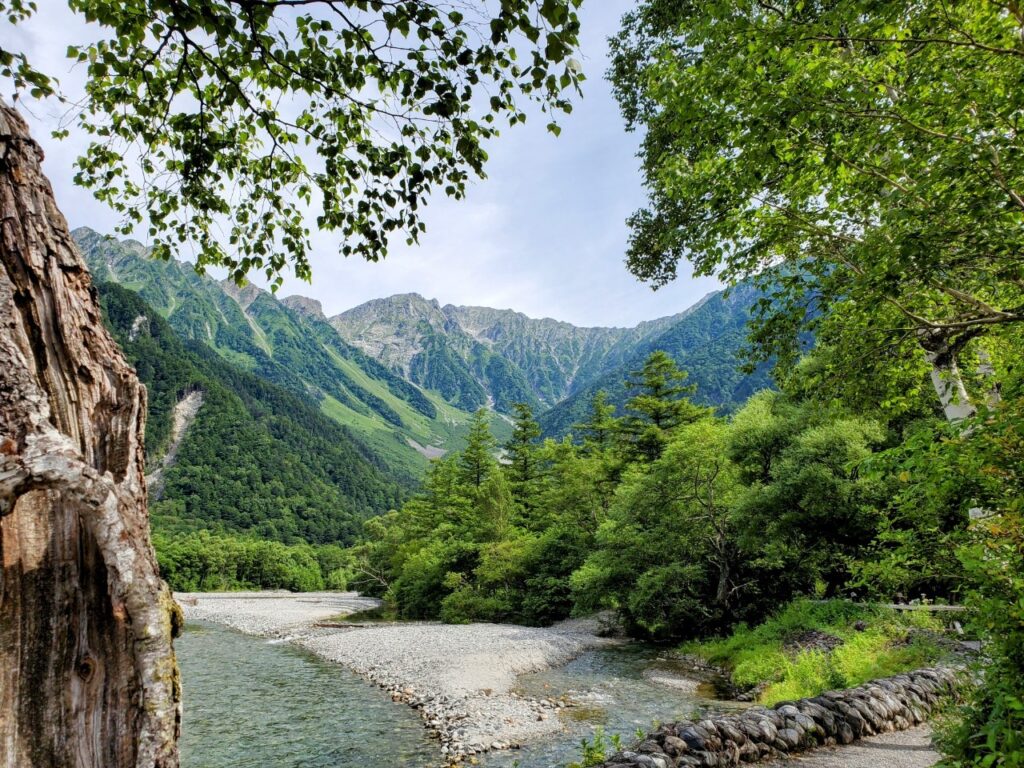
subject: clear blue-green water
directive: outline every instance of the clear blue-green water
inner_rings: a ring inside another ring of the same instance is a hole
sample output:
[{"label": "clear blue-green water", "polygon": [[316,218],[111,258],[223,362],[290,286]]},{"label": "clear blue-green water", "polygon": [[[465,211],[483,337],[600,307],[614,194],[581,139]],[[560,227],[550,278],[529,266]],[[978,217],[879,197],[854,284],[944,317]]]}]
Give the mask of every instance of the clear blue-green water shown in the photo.
[{"label": "clear blue-green water", "polygon": [[608,737],[619,736],[624,748],[636,739],[638,729],[646,732],[661,723],[694,717],[703,712],[734,710],[742,705],[714,700],[711,687],[703,687],[695,692],[682,691],[648,679],[651,672],[664,676],[685,675],[687,668],[658,648],[637,643],[586,653],[562,667],[520,677],[518,689],[521,693],[538,698],[568,696],[577,706],[559,711],[561,733],[523,745],[518,751],[489,754],[481,762],[489,768],[507,768],[517,764],[522,768],[561,768],[581,757],[581,740],[593,741],[598,728]]},{"label": "clear blue-green water", "polygon": [[176,644],[185,701],[182,732],[182,768],[391,768],[398,766],[422,767],[439,763],[438,742],[430,740],[416,711],[394,703],[383,692],[337,664],[330,664],[287,644],[270,642],[211,625],[188,625]]},{"label": "clear blue-green water", "polygon": [[[213,625],[190,625],[176,644],[185,696],[182,744],[182,768],[424,768],[441,764],[437,741],[429,739],[418,714],[339,665],[328,663],[289,645],[247,636]],[[586,653],[564,667],[521,677],[519,692],[540,698],[567,696],[579,705],[558,713],[559,733],[522,745],[522,749],[483,755],[478,760],[484,768],[555,768],[579,758],[581,738],[592,739],[597,728],[631,741],[637,729],[730,706],[710,699],[706,690],[691,694],[649,681],[650,672],[668,673],[686,671],[653,647],[631,645]]]}]

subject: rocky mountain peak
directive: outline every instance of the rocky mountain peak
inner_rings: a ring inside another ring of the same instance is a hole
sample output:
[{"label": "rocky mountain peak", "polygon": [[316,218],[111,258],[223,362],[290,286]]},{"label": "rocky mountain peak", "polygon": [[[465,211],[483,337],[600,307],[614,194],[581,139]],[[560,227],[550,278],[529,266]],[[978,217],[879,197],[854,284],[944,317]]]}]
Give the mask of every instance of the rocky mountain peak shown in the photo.
[{"label": "rocky mountain peak", "polygon": [[233,298],[241,306],[243,310],[247,310],[251,304],[266,292],[251,283],[247,283],[243,286],[238,286],[234,281],[229,278],[220,282],[220,286],[225,293]]},{"label": "rocky mountain peak", "polygon": [[321,302],[315,299],[299,295],[293,295],[281,299],[281,303],[288,308],[313,319],[326,321],[327,317],[324,313]]}]

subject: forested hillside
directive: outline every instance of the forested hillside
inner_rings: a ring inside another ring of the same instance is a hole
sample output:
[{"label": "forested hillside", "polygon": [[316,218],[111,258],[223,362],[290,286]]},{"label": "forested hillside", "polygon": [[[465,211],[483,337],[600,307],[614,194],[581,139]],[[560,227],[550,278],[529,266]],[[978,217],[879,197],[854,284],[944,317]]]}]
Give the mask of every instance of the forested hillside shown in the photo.
[{"label": "forested hillside", "polygon": [[[471,414],[446,400],[442,394],[425,390],[396,374],[345,341],[309,304],[281,302],[255,286],[240,288],[230,281],[219,282],[196,274],[193,265],[151,258],[146,248],[133,241],[121,242],[82,227],[73,233],[97,281],[116,282],[139,293],[169,324],[182,339],[202,343],[225,360],[292,392],[359,436],[402,482],[417,482],[427,464],[427,457],[460,444]],[[495,422],[495,430],[502,431],[502,423]]]},{"label": "forested hillside", "polygon": [[161,498],[151,500],[154,528],[162,533],[202,530],[243,533],[281,542],[351,543],[361,530],[361,522],[394,506],[403,497],[403,488],[385,474],[385,466],[354,435],[294,393],[228,363],[204,345],[194,341],[182,342],[165,320],[133,292],[112,283],[98,283],[106,321],[147,388],[149,406],[146,437],[147,463],[153,468],[167,449],[175,406],[188,392],[202,392],[202,403],[192,424],[186,429],[173,464],[163,472]]},{"label": "forested hillside", "polygon": [[105,237],[83,227],[74,234],[97,280],[115,282],[140,293],[183,339],[203,343],[223,359],[293,392],[360,437],[403,482],[418,482],[431,458],[462,446],[472,412],[484,406],[492,410],[492,430],[504,440],[517,403],[527,404],[538,414],[555,407],[541,418],[546,434],[564,435],[586,409],[586,404],[598,389],[608,390],[610,402],[620,406],[624,403],[623,375],[655,349],[665,349],[692,375],[697,401],[731,412],[753,392],[770,384],[763,368],[751,376],[740,372],[738,353],[745,343],[745,325],[757,294],[747,287],[737,288],[727,297],[717,292],[677,315],[644,322],[633,328],[582,328],[550,319],[533,319],[511,310],[445,305],[411,293],[374,300],[329,318],[317,302],[297,295],[280,300],[259,288],[198,276],[190,264],[152,259],[141,244]]},{"label": "forested hillside", "polygon": [[[656,350],[618,384],[626,403],[617,410],[598,392],[573,430],[573,440],[543,440],[529,409],[521,408],[501,463],[492,456],[498,443],[479,419],[466,449],[433,465],[423,490],[400,509],[368,524],[368,540],[354,549],[354,581],[388,598],[401,617],[545,623],[606,608],[615,609],[632,634],[663,641],[719,634],[742,622],[758,622],[797,596],[840,597],[850,590],[885,599],[897,593],[957,600],[963,574],[952,549],[968,536],[965,508],[976,489],[947,485],[941,503],[917,508],[901,489],[927,480],[901,447],[891,422],[820,401],[815,376],[823,355],[811,356],[782,392],[762,391],[726,419],[693,402],[690,381],[667,354]],[[925,403],[915,410],[917,439],[940,441],[949,431]],[[951,443],[935,451],[931,477],[956,456]]]},{"label": "forested hillside", "polygon": [[745,283],[728,291],[713,293],[658,333],[649,334],[638,343],[630,346],[628,354],[616,365],[578,389],[568,398],[540,416],[539,421],[545,436],[561,437],[572,431],[573,425],[584,421],[596,392],[605,391],[608,403],[621,411],[629,396],[626,383],[629,371],[639,368],[647,356],[657,350],[666,351],[689,376],[689,383],[695,387],[693,402],[717,407],[720,413],[731,413],[759,390],[773,387],[769,365],[761,364],[750,375],[743,372],[738,354],[746,345],[752,308],[760,293]]}]

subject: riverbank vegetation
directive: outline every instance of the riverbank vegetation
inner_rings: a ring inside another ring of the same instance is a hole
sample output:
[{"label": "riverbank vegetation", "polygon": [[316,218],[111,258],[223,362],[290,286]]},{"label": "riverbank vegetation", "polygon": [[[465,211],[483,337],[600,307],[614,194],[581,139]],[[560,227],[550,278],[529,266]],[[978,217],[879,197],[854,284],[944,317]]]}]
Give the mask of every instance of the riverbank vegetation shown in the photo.
[{"label": "riverbank vegetation", "polygon": [[250,536],[202,530],[183,534],[153,533],[153,540],[163,578],[177,591],[194,592],[271,589],[283,589],[297,592],[346,589],[349,572],[347,568],[348,558],[346,550],[339,545],[288,544]]},{"label": "riverbank vegetation", "polygon": [[[821,493],[824,506],[851,507],[870,539],[835,551],[861,592],[933,591],[964,594],[991,660],[957,737],[945,744],[951,760],[963,765],[1024,766],[1024,581],[1021,575],[1021,378],[1024,283],[1020,257],[1024,243],[1024,167],[1019,118],[1024,62],[1021,45],[1024,17],[1016,3],[795,3],[681,4],[668,0],[642,0],[613,42],[612,80],[628,125],[643,132],[642,165],[650,202],[632,217],[631,272],[657,286],[674,279],[680,260],[689,260],[697,273],[756,280],[768,290],[750,336],[753,360],[773,360],[784,392],[802,377],[809,400],[878,422],[885,430],[882,444],[847,464],[857,495]],[[809,365],[806,355],[811,332],[816,342]],[[875,497],[862,481],[882,483]]]},{"label": "riverbank vegetation", "polygon": [[[961,598],[966,576],[954,553],[969,538],[967,505],[977,503],[978,488],[951,482],[932,504],[911,501],[907,488],[944,471],[937,459],[954,440],[944,420],[922,403],[911,418],[891,419],[819,400],[814,382],[827,350],[810,354],[777,391],[760,393],[728,420],[688,402],[685,376],[665,354],[654,353],[628,383],[632,396],[620,415],[599,394],[571,439],[541,442],[529,409],[523,406],[501,460],[481,412],[465,450],[435,462],[421,493],[398,511],[369,521],[366,541],[353,549],[353,584],[386,598],[403,618],[542,623],[603,609],[615,609],[629,633],[657,641],[675,641],[724,633],[741,621],[753,626],[796,597],[842,598],[852,591],[870,599],[922,595],[956,602]],[[926,459],[914,448],[917,440],[928,446]]]},{"label": "riverbank vegetation", "polygon": [[871,680],[930,665],[949,655],[948,642],[942,642],[946,628],[939,615],[923,610],[899,611],[882,607],[871,607],[843,600],[817,601],[802,599],[791,603],[758,626],[739,625],[728,637],[687,643],[680,649],[724,670],[735,686],[752,692],[759,702],[767,704],[815,696],[825,691],[852,687]]}]

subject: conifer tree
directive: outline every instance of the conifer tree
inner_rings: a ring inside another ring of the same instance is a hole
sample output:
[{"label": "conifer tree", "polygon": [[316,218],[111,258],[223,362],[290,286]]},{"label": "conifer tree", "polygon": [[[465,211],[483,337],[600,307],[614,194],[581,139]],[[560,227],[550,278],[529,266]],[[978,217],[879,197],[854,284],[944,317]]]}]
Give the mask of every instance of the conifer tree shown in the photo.
[{"label": "conifer tree", "polygon": [[467,445],[460,457],[460,466],[463,482],[474,489],[479,490],[488,476],[497,465],[494,455],[495,441],[489,427],[488,412],[484,407],[474,412],[467,437]]},{"label": "conifer tree", "polygon": [[512,489],[513,496],[527,512],[532,506],[538,472],[536,453],[536,441],[542,434],[529,405],[525,403],[514,403],[513,407],[515,414],[512,436],[504,446],[508,457],[507,473]]},{"label": "conifer tree", "polygon": [[616,410],[615,405],[608,403],[608,396],[606,390],[600,390],[592,397],[590,413],[587,421],[575,424],[573,428],[577,435],[584,440],[584,453],[591,453],[594,449],[603,450],[611,444],[620,422],[614,415]]},{"label": "conifer tree", "polygon": [[680,426],[692,423],[711,413],[710,409],[694,405],[686,396],[695,392],[695,387],[684,384],[688,373],[679,369],[672,357],[661,350],[651,353],[641,370],[631,372],[627,385],[634,394],[626,404],[627,415],[619,425],[624,451],[630,460],[654,461],[659,458],[672,432]]}]

